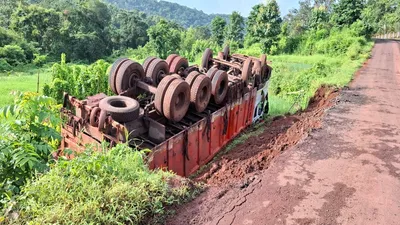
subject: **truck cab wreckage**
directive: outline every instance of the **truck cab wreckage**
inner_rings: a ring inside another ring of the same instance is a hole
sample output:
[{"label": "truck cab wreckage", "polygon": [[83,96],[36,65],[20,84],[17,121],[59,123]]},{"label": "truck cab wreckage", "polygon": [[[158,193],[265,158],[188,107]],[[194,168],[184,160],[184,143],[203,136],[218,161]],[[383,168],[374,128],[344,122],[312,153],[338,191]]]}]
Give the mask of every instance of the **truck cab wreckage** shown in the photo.
[{"label": "truck cab wreckage", "polygon": [[88,97],[82,101],[65,93],[61,115],[65,122],[62,127],[62,141],[58,155],[62,155],[72,158],[73,154],[67,155],[67,149],[77,152],[83,152],[88,145],[101,149],[101,143],[105,141],[112,146],[118,143],[127,143],[138,150],[149,149],[148,164],[150,169],[163,169],[170,170],[181,176],[189,176],[194,173],[202,166],[210,162],[217,153],[247,127],[256,122],[268,111],[268,88],[272,70],[268,64],[265,54],[258,58],[237,54],[231,54],[228,46],[214,59],[212,49],[205,49],[200,66],[190,66],[187,60],[177,55],[171,55],[165,60],[154,57],[148,57],[142,65],[126,58],[118,59],[112,66],[109,72],[109,85],[115,96],[107,96],[103,93]]}]

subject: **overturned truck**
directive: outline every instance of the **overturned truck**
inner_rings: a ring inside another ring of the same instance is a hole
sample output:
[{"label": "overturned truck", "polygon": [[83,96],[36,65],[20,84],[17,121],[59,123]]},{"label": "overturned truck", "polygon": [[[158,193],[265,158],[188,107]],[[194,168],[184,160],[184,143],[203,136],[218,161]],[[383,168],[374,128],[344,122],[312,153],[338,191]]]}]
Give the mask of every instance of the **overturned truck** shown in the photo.
[{"label": "overturned truck", "polygon": [[268,64],[265,54],[258,58],[237,54],[231,54],[228,46],[214,58],[212,49],[206,49],[203,55],[201,65],[190,66],[185,58],[175,54],[170,56],[165,60],[154,57],[148,57],[142,65],[129,59],[118,59],[112,66],[109,72],[109,85],[115,96],[108,96],[101,94],[90,96],[83,100],[79,100],[65,93],[63,106],[61,114],[65,122],[62,127],[62,142],[58,154],[73,158],[74,152],[82,152],[89,145],[100,149],[103,142],[107,142],[112,146],[118,143],[127,143],[138,150],[145,149],[150,149],[148,164],[151,169],[160,168],[170,170],[181,176],[189,176],[211,160],[225,145],[233,139],[244,129],[257,121],[268,111],[268,88],[272,70]]}]

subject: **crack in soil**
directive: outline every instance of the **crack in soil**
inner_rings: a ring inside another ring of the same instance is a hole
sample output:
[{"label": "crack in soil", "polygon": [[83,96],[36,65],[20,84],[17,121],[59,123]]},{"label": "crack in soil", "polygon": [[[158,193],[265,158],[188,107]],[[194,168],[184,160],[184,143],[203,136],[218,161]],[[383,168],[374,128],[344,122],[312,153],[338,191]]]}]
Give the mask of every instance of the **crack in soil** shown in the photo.
[{"label": "crack in soil", "polygon": [[[226,215],[234,211],[235,209],[236,208],[241,206],[245,203],[247,202],[247,197],[252,194],[253,194],[256,188],[257,187],[254,187],[251,191],[244,195],[245,196],[241,197],[245,199],[238,204],[235,204],[232,208],[232,209],[222,215],[222,217],[217,221],[217,225],[218,225],[225,216]],[[231,223],[229,224],[233,224],[234,220],[235,220],[236,216],[237,213],[240,209],[234,213],[234,217]],[[262,180],[261,179],[256,183],[253,185],[255,186],[257,185],[260,184]]]}]

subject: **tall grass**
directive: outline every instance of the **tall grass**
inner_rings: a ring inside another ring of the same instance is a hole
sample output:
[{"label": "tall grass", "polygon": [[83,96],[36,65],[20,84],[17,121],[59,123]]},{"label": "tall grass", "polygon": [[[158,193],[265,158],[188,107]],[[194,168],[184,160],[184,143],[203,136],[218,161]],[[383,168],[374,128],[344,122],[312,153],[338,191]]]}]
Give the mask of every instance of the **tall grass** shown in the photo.
[{"label": "tall grass", "polygon": [[25,187],[21,196],[17,199],[18,203],[13,206],[14,211],[9,212],[18,213],[18,218],[13,220],[8,217],[10,224],[143,224],[166,213],[165,206],[176,203],[189,196],[189,185],[182,180],[177,180],[172,173],[161,171],[150,171],[144,160],[144,153],[135,151],[124,145],[119,145],[107,152],[88,152],[70,161],[61,160],[54,165],[48,173],[29,183]]}]

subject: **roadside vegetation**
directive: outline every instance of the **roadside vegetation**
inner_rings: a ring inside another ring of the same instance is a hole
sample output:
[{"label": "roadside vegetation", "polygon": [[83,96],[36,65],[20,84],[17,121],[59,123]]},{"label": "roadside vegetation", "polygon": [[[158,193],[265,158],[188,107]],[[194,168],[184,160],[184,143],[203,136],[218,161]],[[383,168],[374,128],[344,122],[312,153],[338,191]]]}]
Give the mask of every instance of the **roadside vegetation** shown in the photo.
[{"label": "roadside vegetation", "polygon": [[51,154],[57,151],[60,135],[59,105],[64,91],[81,98],[101,92],[109,94],[107,71],[114,60],[120,57],[128,57],[141,63],[147,56],[158,56],[164,58],[173,53],[180,54],[193,63],[199,63],[203,52],[207,48],[213,49],[215,55],[226,45],[230,45],[231,51],[258,57],[263,53],[267,54],[273,68],[269,96],[271,116],[293,113],[307,107],[310,98],[321,85],[326,84],[338,87],[347,85],[354,73],[369,56],[373,43],[370,38],[373,34],[394,31],[400,27],[400,0],[382,0],[365,2],[361,0],[317,1],[302,0],[299,7],[282,18],[277,2],[273,0],[255,6],[247,19],[233,11],[228,20],[216,16],[208,26],[195,26],[188,28],[159,17],[148,17],[144,13],[117,8],[97,0],[49,1],[45,0],[25,1],[0,0],[0,80],[3,84],[0,93],[0,204],[3,214],[0,218],[0,224],[63,224],[67,223],[82,224],[143,224],[166,213],[165,207],[185,200],[193,195],[192,186],[185,180],[177,179],[173,174],[163,171],[149,171],[145,164],[146,152],[139,152],[122,145],[116,147],[109,151],[92,152],[89,145],[86,152],[72,160],[54,160]]}]

